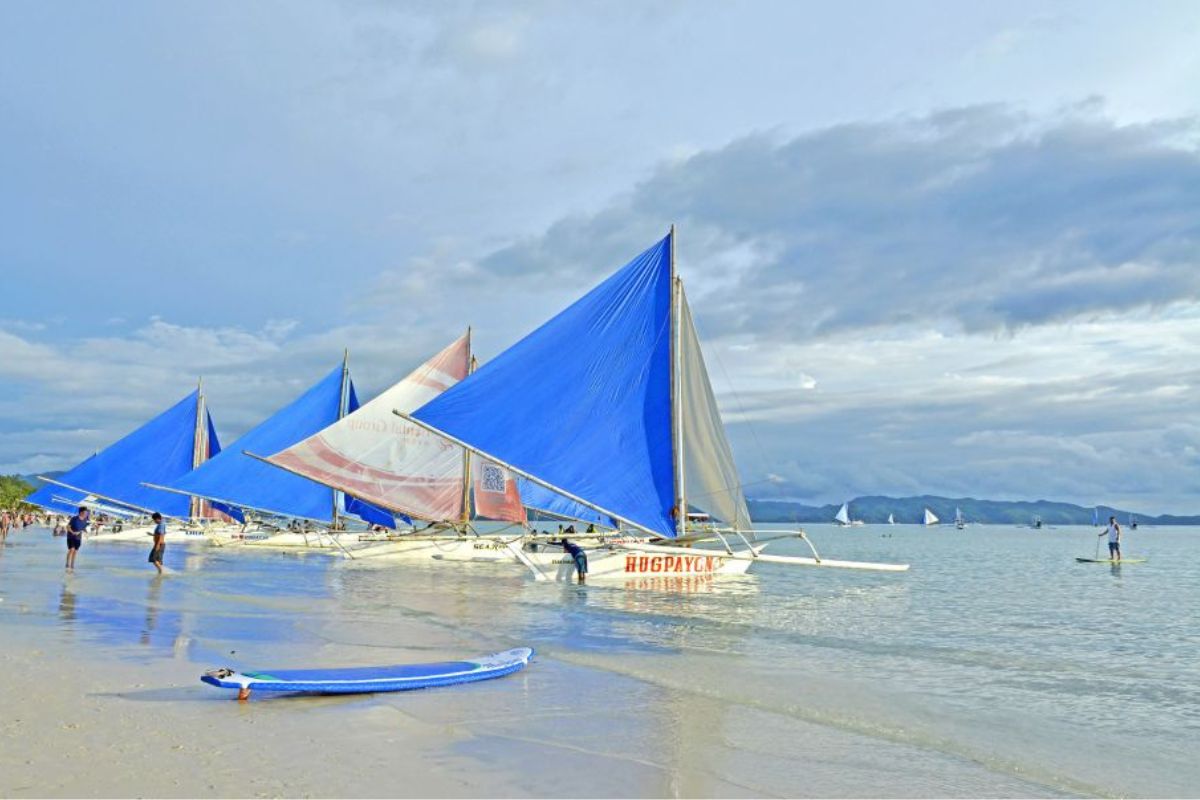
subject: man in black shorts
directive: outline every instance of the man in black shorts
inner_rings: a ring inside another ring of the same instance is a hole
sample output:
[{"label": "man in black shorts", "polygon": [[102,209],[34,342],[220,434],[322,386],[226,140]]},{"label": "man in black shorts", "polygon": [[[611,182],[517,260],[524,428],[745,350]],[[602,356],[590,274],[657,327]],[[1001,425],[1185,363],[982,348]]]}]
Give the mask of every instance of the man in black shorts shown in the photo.
[{"label": "man in black shorts", "polygon": [[163,574],[163,559],[166,545],[165,538],[167,531],[166,525],[160,512],[155,512],[152,516],[155,526],[153,533],[153,542],[152,549],[148,557],[148,561],[155,566],[159,574]]},{"label": "man in black shorts", "polygon": [[83,533],[87,530],[89,512],[87,508],[80,506],[76,516],[72,517],[68,524],[66,570],[73,572],[77,553],[82,543]]}]

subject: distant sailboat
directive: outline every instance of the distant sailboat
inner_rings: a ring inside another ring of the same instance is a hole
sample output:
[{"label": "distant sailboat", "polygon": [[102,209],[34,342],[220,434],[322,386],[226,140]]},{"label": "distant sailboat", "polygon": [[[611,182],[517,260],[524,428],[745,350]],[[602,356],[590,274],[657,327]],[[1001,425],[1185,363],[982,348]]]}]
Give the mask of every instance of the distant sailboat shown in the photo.
[{"label": "distant sailboat", "polygon": [[840,526],[844,527],[853,526],[860,526],[865,523],[861,520],[857,520],[851,519],[848,508],[848,503],[843,503],[836,515],[833,521]]},{"label": "distant sailboat", "polygon": [[895,524],[894,515],[893,513],[889,513],[887,522],[890,526]]},{"label": "distant sailboat", "polygon": [[931,526],[939,524],[939,519],[927,506],[924,510],[923,524],[926,526]]},{"label": "distant sailboat", "polygon": [[1092,524],[1094,527],[1098,527],[1100,523],[1099,519],[1099,515],[1098,508],[1094,507],[1093,509]]},{"label": "distant sailboat", "polygon": [[966,523],[960,508],[956,507],[955,514],[955,525],[958,530],[964,529]]},{"label": "distant sailboat", "polygon": [[1032,525],[1033,529],[1041,529],[1043,526],[1043,522],[1041,516],[1035,516]]}]

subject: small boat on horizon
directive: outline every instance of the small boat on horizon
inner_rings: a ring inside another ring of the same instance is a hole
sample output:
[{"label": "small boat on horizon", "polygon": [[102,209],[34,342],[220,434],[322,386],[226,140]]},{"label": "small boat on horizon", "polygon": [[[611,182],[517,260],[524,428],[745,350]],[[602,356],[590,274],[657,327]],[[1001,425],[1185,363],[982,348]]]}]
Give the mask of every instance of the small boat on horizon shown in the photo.
[{"label": "small boat on horizon", "polygon": [[864,520],[852,520],[848,510],[848,503],[843,503],[834,518],[834,522],[838,525],[842,527],[860,526],[864,525]]}]

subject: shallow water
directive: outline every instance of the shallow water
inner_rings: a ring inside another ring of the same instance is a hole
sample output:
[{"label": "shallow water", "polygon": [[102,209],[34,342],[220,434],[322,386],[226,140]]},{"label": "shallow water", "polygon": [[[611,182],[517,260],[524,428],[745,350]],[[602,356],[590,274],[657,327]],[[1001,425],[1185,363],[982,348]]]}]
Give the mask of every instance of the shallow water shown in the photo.
[{"label": "shallow water", "polygon": [[[16,534],[0,552],[0,623],[107,659],[172,659],[183,673],[222,665],[259,668],[374,664],[468,656],[523,644],[538,648],[538,658],[520,677],[446,690],[349,698],[282,698],[265,702],[260,713],[286,717],[298,703],[316,704],[348,724],[395,707],[430,723],[470,730],[458,751],[514,794],[915,796],[1198,795],[1200,789],[1200,647],[1200,567],[1191,555],[1200,543],[1200,529],[1144,527],[1127,533],[1126,555],[1148,556],[1148,563],[1116,567],[1074,562],[1095,552],[1095,529],[873,526],[842,530],[811,525],[809,533],[825,557],[912,563],[908,574],[878,574],[758,564],[749,576],[665,591],[534,583],[514,565],[447,564],[375,566],[308,554],[275,553],[193,544],[168,547],[166,564],[175,574],[156,579],[140,545],[85,543],[75,576],[62,576],[62,542],[33,529]],[[149,697],[157,702],[216,702],[221,693],[196,683],[194,692]],[[808,554],[802,542],[773,542],[770,552]]]}]

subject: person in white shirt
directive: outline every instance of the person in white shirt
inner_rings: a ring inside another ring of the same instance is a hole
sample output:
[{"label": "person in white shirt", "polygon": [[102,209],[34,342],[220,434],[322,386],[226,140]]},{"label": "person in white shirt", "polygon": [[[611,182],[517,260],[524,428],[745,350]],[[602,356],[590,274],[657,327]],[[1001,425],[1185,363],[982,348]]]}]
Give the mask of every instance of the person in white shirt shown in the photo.
[{"label": "person in white shirt", "polygon": [[1120,548],[1121,530],[1119,525],[1116,520],[1115,516],[1110,516],[1109,523],[1105,531],[1099,534],[1100,537],[1108,536],[1108,546],[1110,559],[1116,561],[1121,561],[1121,552]]}]

